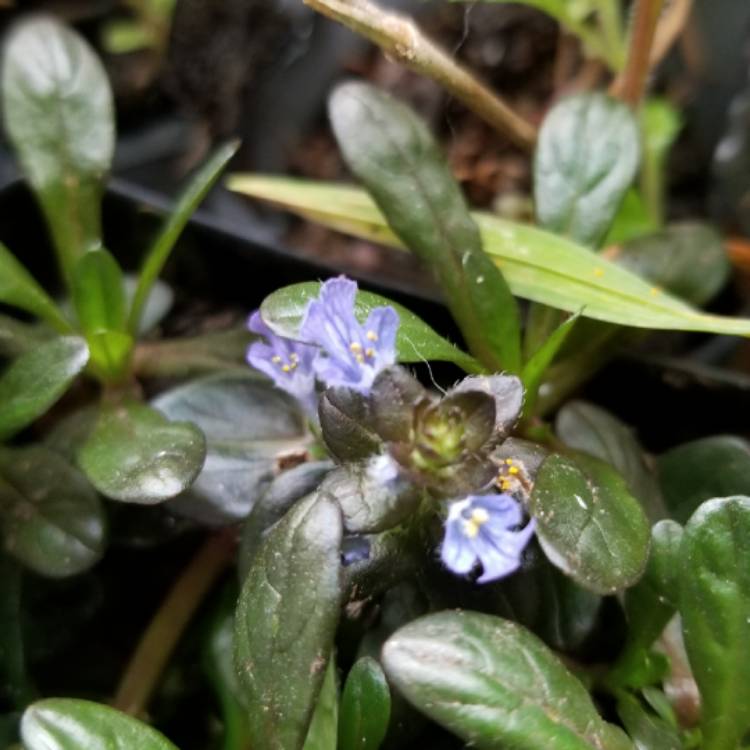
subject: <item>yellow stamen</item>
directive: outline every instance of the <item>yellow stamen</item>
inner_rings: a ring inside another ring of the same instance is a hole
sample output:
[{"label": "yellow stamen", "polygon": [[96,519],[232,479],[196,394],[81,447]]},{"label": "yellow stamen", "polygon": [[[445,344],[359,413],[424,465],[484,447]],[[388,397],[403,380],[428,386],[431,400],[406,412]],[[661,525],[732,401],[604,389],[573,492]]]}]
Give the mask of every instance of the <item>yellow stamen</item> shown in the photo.
[{"label": "yellow stamen", "polygon": [[368,330],[366,336],[366,338],[370,341],[374,342],[378,341],[378,336],[376,332],[372,330]]},{"label": "yellow stamen", "polygon": [[282,369],[283,372],[288,373],[290,372],[292,368],[291,367],[289,364],[284,364],[281,369]]},{"label": "yellow stamen", "polygon": [[365,361],[365,359],[363,355],[361,354],[355,354],[355,358],[358,363],[363,364]]},{"label": "yellow stamen", "polygon": [[290,355],[290,359],[292,363],[297,363],[299,359],[299,357],[297,353],[293,353]]},{"label": "yellow stamen", "polygon": [[515,475],[517,475],[519,472],[519,468],[515,466],[511,466],[508,470],[510,474]]},{"label": "yellow stamen", "polygon": [[375,351],[372,347],[368,347],[365,351],[366,356],[369,358],[374,358],[375,356]]},{"label": "yellow stamen", "polygon": [[505,460],[505,463],[510,466],[511,464],[512,466],[514,462],[512,458],[509,458]]},{"label": "yellow stamen", "polygon": [[473,510],[470,518],[464,521],[464,533],[468,538],[472,539],[477,536],[482,525],[484,525],[489,519],[489,514],[485,509],[477,508]]},{"label": "yellow stamen", "polygon": [[278,355],[274,355],[271,360],[273,364],[279,364],[282,360],[280,356]]},{"label": "yellow stamen", "polygon": [[360,344],[356,342],[352,342],[349,347],[352,352],[356,354],[356,353],[361,352],[362,348]]}]

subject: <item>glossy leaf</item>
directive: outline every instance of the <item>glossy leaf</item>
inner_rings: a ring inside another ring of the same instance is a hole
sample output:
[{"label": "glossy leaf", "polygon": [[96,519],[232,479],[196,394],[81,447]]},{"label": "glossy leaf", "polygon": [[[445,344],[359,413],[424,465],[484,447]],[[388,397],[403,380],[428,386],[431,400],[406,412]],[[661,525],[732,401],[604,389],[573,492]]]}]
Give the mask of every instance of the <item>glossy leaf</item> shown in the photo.
[{"label": "glossy leaf", "polygon": [[530,503],[531,511],[537,522],[537,536],[549,560],[584,587],[597,593],[609,594],[632,585],[638,580],[647,562],[649,546],[649,525],[637,501],[631,495],[623,478],[604,462],[579,454],[574,459],[557,455],[549,456],[542,465],[537,476]]},{"label": "glossy leaf", "polygon": [[105,376],[120,377],[123,372],[132,348],[133,339],[124,333],[126,312],[126,298],[123,273],[113,256],[105,249],[89,251],[77,262],[73,270],[72,296],[76,313],[82,329],[88,340],[93,366]]},{"label": "glossy leaf", "polygon": [[82,330],[87,334],[110,330],[119,331],[124,329],[126,311],[125,307],[126,303],[123,273],[114,257],[106,250],[100,249],[86,253],[77,263],[74,270],[73,293],[73,301]]},{"label": "glossy leaf", "polygon": [[532,355],[524,365],[521,375],[525,393],[524,412],[527,416],[533,414],[538,391],[546,372],[567,339],[579,316],[575,315],[562,322],[550,335]]},{"label": "glossy leaf", "polygon": [[341,602],[340,565],[342,530],[341,513],[333,500],[312,496],[300,502],[270,531],[252,564],[242,589],[235,622],[235,661],[248,709],[248,719],[255,744],[270,750],[299,750],[303,747],[331,651]]},{"label": "glossy leaf", "polygon": [[[399,326],[396,343],[398,361],[405,363],[420,362],[427,360],[436,360],[453,362],[468,372],[482,371],[481,365],[472,357],[451,344],[410,311],[397,303],[370,292],[358,291],[355,302],[355,316],[363,323],[373,308],[391,305],[399,315]],[[293,338],[299,338],[299,330],[308,302],[318,297],[321,284],[314,282],[304,282],[282,288],[265,298],[261,306],[262,318],[277,335]]]},{"label": "glossy leaf", "polygon": [[[627,326],[652,329],[701,331],[746,336],[750,336],[750,320],[702,313],[588,249],[567,239],[531,226],[506,220],[491,214],[473,213],[482,235],[484,249],[501,269],[514,295],[586,317]],[[268,176],[236,176],[229,186],[243,193],[270,201],[311,220],[342,232],[393,247],[402,248],[402,244],[388,228],[384,217],[366,193],[360,189],[326,183]]]},{"label": "glossy leaf", "polygon": [[750,728],[750,715],[747,710],[750,696],[750,498],[740,496],[707,501],[694,514],[685,528],[681,549],[680,582],[680,612],[682,616],[684,640],[692,671],[701,694],[702,708],[701,714],[702,746],[705,750],[726,750],[737,747]]},{"label": "glossy leaf", "polygon": [[294,400],[265,380],[246,372],[239,371],[200,378],[166,392],[155,399],[151,404],[171,420],[188,422],[199,427],[206,439],[207,452],[204,466],[187,493],[170,503],[170,510],[209,524],[236,522],[245,517],[282,467],[285,457],[304,461],[307,447],[311,440],[304,418]]},{"label": "glossy leaf", "polygon": [[[9,704],[20,710],[33,700],[35,692],[27,670],[23,626],[22,599],[23,577],[21,568],[17,563],[0,553],[0,695],[5,705]],[[0,729],[0,746],[3,746],[3,733]]]},{"label": "glossy leaf", "polygon": [[186,422],[171,422],[159,412],[139,402],[125,402],[121,404],[108,404],[103,407],[88,437],[79,450],[77,456],[78,464],[98,491],[110,499],[142,504],[155,504],[170,499],[187,489],[199,474],[206,456],[206,441],[201,431],[193,424]]},{"label": "glossy leaf", "polygon": [[238,141],[231,141],[218,147],[196,174],[178,200],[175,206],[145,257],[131,305],[128,322],[129,331],[134,335],[139,329],[144,308],[150,295],[152,287],[157,280],[174,246],[187,223],[202,201],[218,179],[221,173],[236,152],[239,145]]},{"label": "glossy leaf", "polygon": [[93,566],[103,554],[105,544],[106,520],[101,502],[84,477],[55,452],[41,446],[7,448],[0,451],[0,528],[5,551],[39,574],[50,577],[65,577],[79,573]]},{"label": "glossy leaf", "polygon": [[56,330],[61,333],[71,332],[72,328],[61,311],[47,294],[26,269],[4,245],[0,242],[0,302],[29,312],[50,324]]},{"label": "glossy leaf", "polygon": [[659,477],[665,501],[671,517],[684,525],[701,503],[710,499],[735,495],[750,495],[750,445],[742,438],[730,436],[715,436],[694,441],[678,446],[659,457],[658,462]]},{"label": "glossy leaf", "polygon": [[682,750],[683,746],[678,732],[663,719],[645,709],[637,698],[629,694],[623,693],[618,697],[617,706],[617,711],[629,735],[634,741],[637,750]]},{"label": "glossy leaf", "polygon": [[730,264],[721,236],[710,226],[693,221],[670,225],[662,231],[632,240],[607,252],[607,256],[623,268],[651,281],[660,287],[696,306],[704,306],[721,290],[729,278]]},{"label": "glossy leaf", "polygon": [[639,164],[640,136],[637,123],[630,108],[622,102],[598,93],[586,93],[563,99],[548,114],[540,131],[534,162],[534,194],[538,221],[543,228],[569,237],[585,245],[595,247],[610,227],[625,194],[633,181]]},{"label": "glossy leaf", "polygon": [[22,739],[26,750],[78,750],[100,748],[110,750],[177,750],[164,736],[149,726],[130,716],[105,705],[84,700],[57,698],[51,698],[32,704],[24,713],[21,726]]},{"label": "glossy leaf", "polygon": [[303,750],[337,750],[337,734],[339,703],[335,659],[330,658],[323,683],[304,744]]},{"label": "glossy leaf", "polygon": [[100,203],[103,180],[111,164],[115,139],[112,95],[106,73],[97,56],[81,36],[50,16],[35,16],[19,23],[9,35],[3,55],[2,93],[6,130],[25,173],[42,207],[54,240],[62,270],[68,281],[72,280],[74,264],[82,254],[100,246]]},{"label": "glossy leaf", "polygon": [[266,491],[253,507],[243,524],[239,550],[238,569],[240,580],[245,579],[253,560],[259,549],[265,532],[281,519],[297,501],[316,490],[324,476],[335,467],[331,461],[305,462],[283,472],[274,479]]},{"label": "glossy leaf", "polygon": [[412,250],[437,278],[450,309],[474,355],[492,371],[520,371],[520,325],[517,306],[504,277],[483,251],[481,237],[458,185],[436,143],[425,124],[411,109],[370,85],[359,83],[345,83],[336,89],[329,102],[329,114],[334,132],[348,166],[365,185],[396,235]]},{"label": "glossy leaf", "polygon": [[643,451],[632,429],[604,409],[583,401],[570,401],[558,413],[555,424],[556,433],[565,445],[606,462],[616,469],[626,481],[631,493],[638,499],[652,523],[667,516],[656,475],[646,461]]},{"label": "glossy leaf", "polygon": [[401,474],[394,461],[387,456],[381,455],[368,460],[339,467],[324,478],[318,490],[321,496],[328,496],[334,499],[341,509],[346,530],[350,533],[375,533],[392,528],[405,520],[416,511],[422,498],[422,491]]},{"label": "glossy leaf", "polygon": [[651,534],[651,545],[648,563],[643,576],[636,585],[625,593],[624,603],[628,624],[628,636],[626,644],[608,678],[609,684],[638,688],[651,684],[655,660],[649,649],[661,634],[678,607],[679,573],[681,566],[680,547],[683,531],[680,525],[670,520],[663,520],[654,525]]},{"label": "glossy leaf", "polygon": [[67,390],[73,381],[86,365],[89,357],[88,348],[82,339],[75,337],[60,337],[42,344],[14,360],[0,375],[0,439],[5,439],[29,424],[48,410]]},{"label": "glossy leaf", "polygon": [[391,711],[391,697],[389,687],[379,663],[371,657],[363,657],[356,662],[348,674],[341,697],[338,739],[338,750],[378,750],[388,730]]},{"label": "glossy leaf", "polygon": [[389,679],[407,699],[421,711],[469,744],[482,750],[505,750],[510,747],[528,750],[632,750],[632,745],[621,731],[600,719],[586,689],[537,638],[515,623],[485,614],[463,611],[437,613],[418,619],[397,631],[386,643],[383,650],[383,666]]}]

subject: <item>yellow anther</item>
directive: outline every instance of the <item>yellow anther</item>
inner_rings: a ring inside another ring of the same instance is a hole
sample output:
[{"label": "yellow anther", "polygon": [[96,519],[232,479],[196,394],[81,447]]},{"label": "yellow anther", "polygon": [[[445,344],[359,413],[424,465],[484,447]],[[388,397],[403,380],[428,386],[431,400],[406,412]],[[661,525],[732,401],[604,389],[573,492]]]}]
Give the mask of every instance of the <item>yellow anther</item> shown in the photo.
[{"label": "yellow anther", "polygon": [[290,358],[291,362],[293,363],[297,363],[299,359],[299,357],[297,353],[291,353]]},{"label": "yellow anther", "polygon": [[365,361],[364,355],[358,353],[356,355],[355,353],[355,358],[358,363],[363,364]]},{"label": "yellow anther", "polygon": [[601,277],[605,274],[604,269],[598,267],[596,268],[595,268],[593,272],[596,277]]},{"label": "yellow anther", "polygon": [[288,364],[284,364],[281,369],[282,369],[283,372],[287,373],[291,371],[292,367]]},{"label": "yellow anther", "polygon": [[511,466],[508,470],[510,474],[515,475],[517,475],[519,472],[519,468],[515,466]]},{"label": "yellow anther", "polygon": [[362,348],[360,344],[356,342],[352,342],[349,347],[352,352],[356,354],[356,353],[361,352]]},{"label": "yellow anther", "polygon": [[507,458],[505,461],[506,464],[510,466],[511,464],[512,466],[514,462],[512,458]]},{"label": "yellow anther", "polygon": [[274,355],[271,360],[274,364],[279,364],[282,360],[280,356],[278,355]]},{"label": "yellow anther", "polygon": [[374,358],[376,353],[373,347],[368,347],[365,351],[366,356],[369,358]]},{"label": "yellow anther", "polygon": [[366,338],[370,341],[374,342],[378,341],[378,336],[376,332],[372,330],[368,330],[366,334]]},{"label": "yellow anther", "polygon": [[470,518],[465,520],[463,525],[464,533],[468,538],[472,539],[477,536],[482,525],[484,525],[489,519],[489,514],[485,509],[477,508],[473,510]]}]

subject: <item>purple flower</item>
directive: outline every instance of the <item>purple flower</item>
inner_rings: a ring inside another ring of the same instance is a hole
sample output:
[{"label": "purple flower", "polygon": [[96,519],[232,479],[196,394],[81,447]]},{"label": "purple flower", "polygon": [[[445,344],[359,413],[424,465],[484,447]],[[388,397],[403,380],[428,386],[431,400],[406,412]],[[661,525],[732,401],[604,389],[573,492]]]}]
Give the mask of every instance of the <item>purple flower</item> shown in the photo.
[{"label": "purple flower", "polygon": [[309,414],[315,415],[317,411],[317,395],[315,389],[315,375],[313,367],[314,360],[319,351],[317,347],[304,344],[276,335],[263,321],[259,311],[254,311],[247,322],[250,331],[263,337],[265,342],[261,340],[253,342],[247,350],[247,361],[251,366],[269,376],[277,387],[294,396],[303,406]]},{"label": "purple flower", "polygon": [[356,283],[343,277],[339,277],[323,283],[318,299],[309,302],[300,331],[300,339],[320,347],[320,353],[313,363],[316,376],[328,386],[346,386],[362,392],[367,392],[380,371],[394,364],[396,358],[395,343],[399,320],[397,312],[390,306],[379,307],[372,310],[364,324],[360,324],[353,313],[357,287]]},{"label": "purple flower", "polygon": [[524,528],[519,529],[522,519],[521,505],[507,493],[487,495],[473,495],[451,504],[446,524],[445,535],[441,549],[441,560],[452,572],[463,575],[469,573],[478,560],[482,565],[483,573],[477,580],[481,583],[493,581],[508,575],[520,566],[522,553],[534,532],[534,522],[533,518]]}]

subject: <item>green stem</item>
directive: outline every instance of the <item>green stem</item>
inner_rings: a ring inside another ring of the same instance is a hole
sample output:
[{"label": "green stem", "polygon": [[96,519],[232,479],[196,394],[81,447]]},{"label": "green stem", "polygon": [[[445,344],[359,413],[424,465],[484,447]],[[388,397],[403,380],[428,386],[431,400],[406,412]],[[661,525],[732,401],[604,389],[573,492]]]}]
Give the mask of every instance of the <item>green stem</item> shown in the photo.
[{"label": "green stem", "polygon": [[597,0],[598,12],[598,20],[604,41],[604,46],[609,50],[608,58],[613,67],[615,72],[620,72],[625,64],[625,42],[624,27],[620,4],[620,0]]},{"label": "green stem", "polygon": [[112,705],[117,709],[136,716],[144,711],[172,654],[189,622],[203,600],[226,569],[234,555],[235,545],[225,532],[219,532],[207,540],[176,582],[145,631],[133,654],[117,689]]}]

